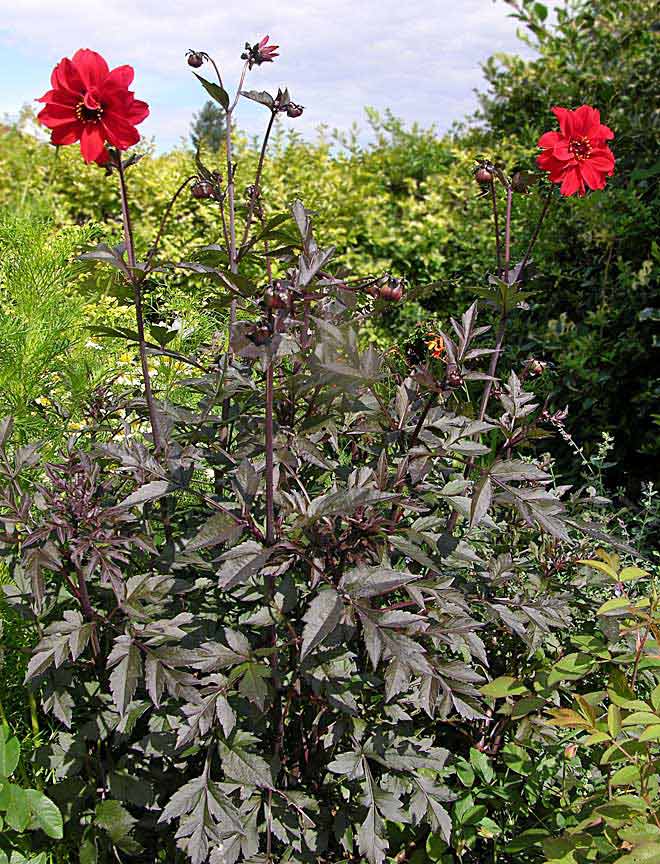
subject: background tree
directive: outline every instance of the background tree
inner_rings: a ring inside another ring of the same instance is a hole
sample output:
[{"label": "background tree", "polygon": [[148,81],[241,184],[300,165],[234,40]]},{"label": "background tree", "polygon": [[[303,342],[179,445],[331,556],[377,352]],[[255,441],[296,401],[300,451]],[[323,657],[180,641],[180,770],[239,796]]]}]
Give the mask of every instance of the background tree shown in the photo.
[{"label": "background tree", "polygon": [[225,134],[225,123],[223,111],[214,101],[208,99],[198,113],[194,115],[191,125],[190,138],[193,146],[196,150],[202,145],[213,151],[219,150],[224,142]]}]

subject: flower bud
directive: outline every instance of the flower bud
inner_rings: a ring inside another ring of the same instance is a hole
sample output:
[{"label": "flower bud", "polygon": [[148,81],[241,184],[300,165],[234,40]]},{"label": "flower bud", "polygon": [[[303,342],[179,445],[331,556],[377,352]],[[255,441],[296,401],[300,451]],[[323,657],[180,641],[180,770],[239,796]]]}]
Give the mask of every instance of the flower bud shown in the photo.
[{"label": "flower bud", "polygon": [[246,333],[246,337],[255,345],[260,347],[269,343],[272,335],[270,329],[267,325],[263,324],[259,325],[255,325],[252,330],[251,330]]},{"label": "flower bud", "polygon": [[474,176],[477,182],[481,185],[485,185],[489,184],[493,181],[494,177],[493,173],[486,168],[482,166],[477,169]]},{"label": "flower bud", "polygon": [[264,298],[266,306],[271,309],[289,309],[291,305],[291,293],[287,283],[282,280],[278,279],[273,281],[273,285],[266,290]]},{"label": "flower bud", "polygon": [[207,199],[214,198],[214,188],[212,183],[207,180],[201,179],[197,179],[190,188],[192,196],[197,199]]},{"label": "flower bud", "polygon": [[191,48],[187,53],[187,61],[189,66],[193,68],[199,68],[203,65],[204,57],[202,52],[194,51]]},{"label": "flower bud", "polygon": [[286,113],[289,118],[295,118],[300,117],[303,113],[304,107],[295,103],[291,102],[286,106]]},{"label": "flower bud", "polygon": [[448,386],[452,388],[457,388],[463,386],[463,378],[459,370],[456,366],[454,366],[447,369],[446,380]]},{"label": "flower bud", "polygon": [[527,361],[526,364],[528,371],[530,375],[535,377],[540,375],[544,372],[547,367],[547,363],[543,361],[536,359],[532,358]]},{"label": "flower bud", "polygon": [[399,302],[403,298],[404,290],[404,280],[387,275],[385,276],[376,283],[376,295],[379,299],[392,302]]}]

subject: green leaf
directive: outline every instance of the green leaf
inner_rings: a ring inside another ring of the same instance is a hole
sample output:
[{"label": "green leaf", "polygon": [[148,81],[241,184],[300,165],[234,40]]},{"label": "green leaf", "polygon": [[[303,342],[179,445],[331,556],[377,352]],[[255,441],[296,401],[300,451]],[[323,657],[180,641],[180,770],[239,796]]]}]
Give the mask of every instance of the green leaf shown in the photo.
[{"label": "green leaf", "polygon": [[529,696],[515,702],[512,709],[511,716],[512,719],[518,719],[541,708],[547,702],[543,697],[533,696]]},{"label": "green leaf", "polygon": [[213,99],[217,102],[227,111],[229,107],[229,96],[225,90],[219,85],[209,81],[196,73],[193,73]]},{"label": "green leaf", "polygon": [[610,778],[610,782],[612,786],[623,785],[631,785],[640,782],[640,768],[636,765],[626,765],[614,773]]},{"label": "green leaf", "polygon": [[645,726],[654,725],[660,722],[660,716],[650,711],[636,711],[623,719],[623,727],[641,725]]},{"label": "green leaf", "polygon": [[639,736],[639,741],[660,741],[660,720],[658,725],[651,725],[646,728]]},{"label": "green leaf", "polygon": [[490,759],[482,752],[473,747],[470,750],[470,762],[475,770],[478,772],[486,783],[490,783],[493,779],[495,775]]},{"label": "green leaf", "polygon": [[305,626],[303,630],[300,660],[303,659],[335,631],[343,612],[343,603],[338,593],[332,587],[320,591],[311,602],[304,616]]},{"label": "green leaf", "polygon": [[622,569],[619,574],[619,580],[622,582],[632,581],[645,578],[649,578],[649,573],[641,568],[630,566]]},{"label": "green leaf", "polygon": [[52,800],[38,790],[28,788],[25,792],[27,800],[32,812],[32,820],[33,824],[39,827],[50,837],[56,839],[61,839],[63,836],[63,823],[62,816],[59,809]]},{"label": "green leaf", "polygon": [[563,680],[577,680],[589,674],[595,669],[597,665],[589,655],[582,653],[572,653],[567,655],[556,663],[553,666],[548,677],[548,686],[551,686]]},{"label": "green leaf", "polygon": [[527,776],[530,772],[533,766],[532,760],[526,750],[513,742],[508,742],[502,750],[502,759],[508,768],[523,776]]},{"label": "green leaf", "polygon": [[137,820],[125,809],[119,801],[108,799],[97,804],[95,811],[95,823],[107,833],[113,843],[120,849],[130,854],[138,854],[142,848],[132,835],[133,828]]},{"label": "green leaf", "polygon": [[94,839],[90,837],[89,839],[84,840],[80,847],[79,852],[80,864],[97,864],[98,860],[97,848]]},{"label": "green leaf", "polygon": [[15,830],[21,832],[25,830],[29,824],[31,815],[29,801],[25,790],[15,784],[9,784],[2,789],[3,802],[6,812],[5,817],[6,823]]},{"label": "green leaf", "polygon": [[631,852],[616,860],[615,864],[656,864],[660,859],[660,842],[650,842],[640,845]]},{"label": "green leaf", "polygon": [[608,706],[608,729],[612,737],[615,739],[621,730],[621,711],[619,707],[613,703]]},{"label": "green leaf", "polygon": [[7,728],[1,725],[0,730],[0,779],[5,778],[9,778],[17,767],[20,755],[20,741],[14,736],[7,738]]},{"label": "green leaf", "polygon": [[530,691],[516,679],[510,676],[500,676],[479,688],[481,693],[486,696],[494,698],[505,698],[509,696],[515,696],[524,694]]}]

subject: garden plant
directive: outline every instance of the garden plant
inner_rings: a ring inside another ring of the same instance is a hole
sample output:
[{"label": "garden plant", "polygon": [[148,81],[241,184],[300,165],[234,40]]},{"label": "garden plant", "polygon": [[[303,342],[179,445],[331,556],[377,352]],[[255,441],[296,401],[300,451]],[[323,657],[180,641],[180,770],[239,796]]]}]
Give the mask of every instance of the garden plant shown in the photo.
[{"label": "garden plant", "polygon": [[[616,138],[595,107],[547,105],[535,163],[512,165],[493,154],[479,156],[464,181],[482,209],[482,241],[493,261],[461,315],[439,315],[413,345],[384,347],[364,335],[417,292],[398,272],[351,272],[316,229],[314,202],[267,196],[263,184],[271,135],[279,116],[294,122],[304,111],[286,89],[247,89],[279,55],[268,36],[245,44],[235,92],[225,86],[231,74],[201,49],[187,51],[187,64],[224,114],[223,160],[198,149],[190,174],[178,178],[147,242],[135,227],[130,184],[142,169],[138,129],[149,108],[131,92],[134,71],[85,48],[56,65],[39,117],[57,146],[73,145],[119,193],[122,241],[86,245],[78,258],[91,272],[107,270],[134,319],[93,323],[94,341],[133,346],[140,377],[129,389],[113,378],[89,389],[78,424],[58,451],[16,435],[9,415],[0,426],[0,518],[6,601],[32,634],[26,678],[42,715],[31,767],[40,791],[8,782],[19,750],[7,731],[0,738],[0,812],[14,833],[0,836],[0,860],[107,862],[465,862],[650,862],[660,859],[658,600],[652,567],[642,556],[656,503],[650,486],[644,512],[628,529],[617,523],[597,473],[606,467],[607,442],[590,462],[566,430],[567,411],[548,393],[534,395],[549,365],[539,356],[505,356],[507,336],[531,315],[540,282],[533,255],[555,212],[609,193]],[[157,315],[159,279],[205,284],[208,316],[218,327],[190,351],[174,341],[181,330]],[[237,184],[236,115],[245,98],[263,106],[266,129],[249,185]],[[164,254],[167,236],[176,232],[179,206],[205,208],[211,235],[179,259]],[[567,443],[589,481],[566,484],[543,445],[554,436]],[[176,388],[163,387],[153,363],[172,362],[181,373]]]}]

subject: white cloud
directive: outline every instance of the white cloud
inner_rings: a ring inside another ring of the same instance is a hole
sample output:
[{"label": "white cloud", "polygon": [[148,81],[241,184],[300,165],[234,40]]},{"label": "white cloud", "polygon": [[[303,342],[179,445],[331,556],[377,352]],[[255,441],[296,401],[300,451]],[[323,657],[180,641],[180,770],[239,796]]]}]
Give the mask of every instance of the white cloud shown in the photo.
[{"label": "white cloud", "polygon": [[[282,47],[279,59],[251,72],[251,87],[272,89],[287,82],[295,99],[307,107],[296,127],[307,134],[322,123],[346,129],[353,121],[364,122],[363,106],[388,107],[407,120],[446,128],[474,103],[471,90],[481,85],[480,63],[495,51],[527,51],[515,37],[516,22],[508,17],[509,6],[489,0],[297,0],[231,0],[222,4],[179,0],[18,0],[0,0],[0,45],[6,58],[17,52],[32,69],[22,90],[19,75],[5,91],[3,109],[15,111],[38,94],[30,89],[39,72],[46,90],[49,68],[63,56],[70,56],[79,47],[90,47],[102,53],[112,65],[129,62],[136,68],[136,92],[151,104],[151,116],[142,127],[145,134],[155,135],[160,145],[170,145],[187,134],[189,118],[205,98],[185,65],[184,52],[189,46],[213,53],[232,84],[239,68],[242,45],[267,33]],[[260,128],[259,107],[248,105],[238,121],[251,132]]]}]

